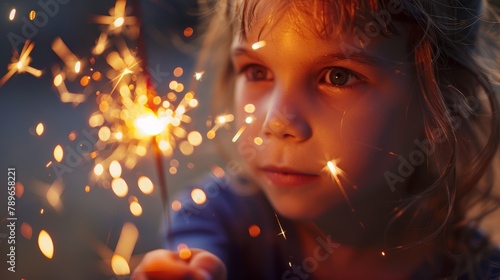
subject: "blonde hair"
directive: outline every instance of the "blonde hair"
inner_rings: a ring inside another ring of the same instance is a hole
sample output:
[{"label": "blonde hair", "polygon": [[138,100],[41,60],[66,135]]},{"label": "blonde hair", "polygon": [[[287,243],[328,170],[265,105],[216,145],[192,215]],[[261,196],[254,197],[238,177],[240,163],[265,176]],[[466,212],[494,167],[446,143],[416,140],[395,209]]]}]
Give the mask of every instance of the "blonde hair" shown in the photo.
[{"label": "blonde hair", "polygon": [[[263,28],[270,27],[283,16],[294,17],[294,22],[316,20],[318,36],[340,36],[339,30],[353,30],[371,22],[378,23],[380,36],[389,36],[397,31],[393,25],[395,21],[403,22],[412,35],[409,43],[413,47],[414,61],[420,87],[426,137],[437,146],[430,169],[436,173],[434,181],[422,186],[416,185],[411,197],[404,199],[395,212],[393,222],[405,215],[413,216],[412,208],[424,204],[435,209],[433,230],[421,239],[398,248],[406,248],[423,243],[441,234],[459,244],[465,236],[455,236],[464,225],[477,226],[483,217],[499,205],[499,198],[492,196],[499,138],[500,116],[498,111],[499,57],[499,21],[497,15],[486,1],[473,1],[417,0],[413,1],[391,0],[345,0],[285,1],[231,0],[211,1],[207,0],[201,2],[208,20],[206,35],[200,58],[200,69],[208,64],[210,69],[207,73],[215,78],[214,91],[216,103],[214,110],[218,112],[231,112],[234,83],[234,72],[230,60],[230,46],[234,36],[238,35],[244,38],[257,21],[266,23]],[[467,246],[455,245],[449,253],[454,253],[455,275],[461,274],[463,268],[471,269],[472,260],[486,250],[487,246],[472,249]],[[350,47],[363,47],[362,42],[350,42]],[[391,20],[387,20],[387,11],[396,11],[389,14]],[[473,214],[468,210],[477,209]],[[450,249],[445,244],[443,250]]]}]

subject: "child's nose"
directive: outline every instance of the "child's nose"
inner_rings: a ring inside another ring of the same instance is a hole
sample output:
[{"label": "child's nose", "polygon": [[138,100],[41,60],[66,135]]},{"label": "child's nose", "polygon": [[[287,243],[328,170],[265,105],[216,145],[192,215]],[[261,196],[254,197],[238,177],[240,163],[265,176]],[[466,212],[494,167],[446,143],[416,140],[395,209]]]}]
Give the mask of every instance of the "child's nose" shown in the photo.
[{"label": "child's nose", "polygon": [[280,94],[270,100],[270,104],[263,126],[263,130],[265,137],[269,138],[273,137],[300,142],[307,140],[312,136],[312,130],[310,125],[301,108],[303,106],[297,98]]}]

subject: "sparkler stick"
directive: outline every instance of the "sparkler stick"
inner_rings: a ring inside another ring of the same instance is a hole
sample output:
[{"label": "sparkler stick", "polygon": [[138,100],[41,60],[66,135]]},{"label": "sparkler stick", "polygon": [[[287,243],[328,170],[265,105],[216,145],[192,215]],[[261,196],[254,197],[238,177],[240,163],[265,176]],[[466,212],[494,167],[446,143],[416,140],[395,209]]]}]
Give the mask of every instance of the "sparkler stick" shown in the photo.
[{"label": "sparkler stick", "polygon": [[[140,27],[139,37],[137,41],[138,47],[138,55],[142,60],[143,74],[146,80],[146,87],[148,99],[148,107],[157,115],[157,106],[152,102],[155,95],[155,86],[152,81],[147,67],[145,67],[147,64],[146,45],[145,41],[143,24],[140,4],[140,0],[133,0],[133,8],[136,14],[137,23]],[[172,241],[170,237],[171,231],[171,222],[170,213],[168,210],[168,197],[167,180],[164,169],[161,150],[158,145],[159,144],[156,137],[154,137],[152,142],[158,176],[160,187],[161,198],[163,206],[163,213],[165,220],[165,224],[167,228],[167,242],[170,248],[172,248]]]}]

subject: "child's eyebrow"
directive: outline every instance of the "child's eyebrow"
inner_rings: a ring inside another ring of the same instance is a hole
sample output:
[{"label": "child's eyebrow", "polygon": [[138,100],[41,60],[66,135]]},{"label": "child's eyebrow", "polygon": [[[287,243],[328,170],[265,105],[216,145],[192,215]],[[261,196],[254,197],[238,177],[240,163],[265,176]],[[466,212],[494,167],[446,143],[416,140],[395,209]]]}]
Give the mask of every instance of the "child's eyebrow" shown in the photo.
[{"label": "child's eyebrow", "polygon": [[[360,50],[349,53],[343,52],[336,52],[318,57],[312,60],[312,64],[321,64],[326,62],[324,61],[330,62],[347,61],[370,66],[377,66],[377,67],[390,65],[396,63],[390,59],[382,57],[382,56]],[[248,56],[252,58],[259,59],[259,55],[254,51],[248,49],[244,47],[237,47],[232,49],[231,55],[232,57],[243,56]]]}]

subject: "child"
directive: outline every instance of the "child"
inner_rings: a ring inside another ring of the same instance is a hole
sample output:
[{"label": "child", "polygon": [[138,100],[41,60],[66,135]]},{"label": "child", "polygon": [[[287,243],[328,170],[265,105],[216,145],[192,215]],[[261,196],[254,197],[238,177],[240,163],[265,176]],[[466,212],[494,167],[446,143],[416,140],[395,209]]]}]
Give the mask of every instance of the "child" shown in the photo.
[{"label": "child", "polygon": [[500,253],[479,230],[479,221],[499,204],[493,195],[499,130],[498,101],[493,82],[499,75],[496,56],[498,37],[498,22],[490,20],[487,4],[480,1],[382,0],[267,1],[247,0],[222,0],[211,6],[212,15],[202,55],[212,63],[217,80],[215,91],[219,110],[234,113],[236,130],[245,128],[239,138],[235,137],[224,177],[218,172],[180,199],[182,207],[175,215],[169,238],[173,242],[172,251],[158,250],[147,254],[134,273],[136,279],[493,279],[500,276]]}]

